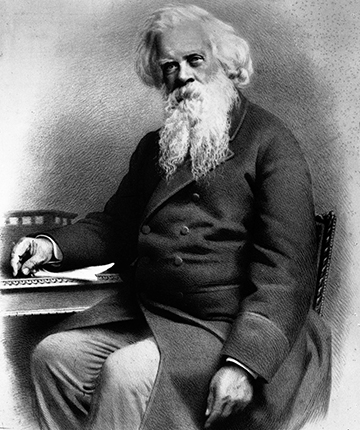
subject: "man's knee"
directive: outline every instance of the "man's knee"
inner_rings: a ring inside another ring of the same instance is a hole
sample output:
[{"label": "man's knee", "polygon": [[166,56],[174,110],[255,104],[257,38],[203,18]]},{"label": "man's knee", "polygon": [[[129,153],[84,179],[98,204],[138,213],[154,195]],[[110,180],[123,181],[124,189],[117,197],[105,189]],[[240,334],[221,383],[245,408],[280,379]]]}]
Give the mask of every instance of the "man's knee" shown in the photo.
[{"label": "man's knee", "polygon": [[154,383],[158,368],[160,356],[158,348],[154,340],[150,339],[145,340],[128,346],[110,355],[105,362],[102,369],[101,376],[102,384],[115,390],[134,391],[134,390],[142,392],[150,391]]},{"label": "man's knee", "polygon": [[58,335],[50,335],[41,341],[35,348],[31,356],[31,365],[32,369],[45,369],[48,365],[52,366],[58,361],[61,347],[61,341],[58,340]]},{"label": "man's knee", "polygon": [[61,366],[66,364],[74,354],[74,349],[69,342],[65,333],[59,333],[50,335],[43,339],[35,348],[31,356],[31,370],[33,376],[39,376],[43,372],[48,372],[49,370],[53,370]]}]

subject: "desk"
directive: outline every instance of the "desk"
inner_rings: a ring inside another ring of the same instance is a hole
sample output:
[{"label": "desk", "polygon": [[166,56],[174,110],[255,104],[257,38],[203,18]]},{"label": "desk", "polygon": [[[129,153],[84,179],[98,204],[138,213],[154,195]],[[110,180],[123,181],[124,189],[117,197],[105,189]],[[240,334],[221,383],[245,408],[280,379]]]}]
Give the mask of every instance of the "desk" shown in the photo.
[{"label": "desk", "polygon": [[4,279],[0,280],[0,316],[14,316],[68,313],[82,311],[95,304],[101,300],[117,291],[121,282],[119,275],[115,274],[100,274],[97,281],[81,281],[59,278],[20,278]]},{"label": "desk", "polygon": [[35,420],[32,406],[34,395],[29,373],[30,354],[35,345],[44,337],[45,333],[69,314],[84,310],[117,291],[121,280],[117,274],[100,274],[95,282],[79,281],[57,278],[13,278],[0,280],[0,425],[0,429],[23,430],[39,430]]}]

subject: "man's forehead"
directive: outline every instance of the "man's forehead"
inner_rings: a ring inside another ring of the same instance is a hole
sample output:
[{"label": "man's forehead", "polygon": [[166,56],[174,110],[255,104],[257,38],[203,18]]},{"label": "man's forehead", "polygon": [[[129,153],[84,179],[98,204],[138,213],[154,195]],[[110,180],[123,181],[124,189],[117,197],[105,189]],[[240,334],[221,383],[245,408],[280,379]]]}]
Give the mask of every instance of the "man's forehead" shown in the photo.
[{"label": "man's forehead", "polygon": [[159,58],[163,58],[194,53],[200,53],[209,50],[209,42],[208,37],[202,27],[197,23],[186,21],[177,25],[172,28],[166,29],[158,39],[157,44]]}]

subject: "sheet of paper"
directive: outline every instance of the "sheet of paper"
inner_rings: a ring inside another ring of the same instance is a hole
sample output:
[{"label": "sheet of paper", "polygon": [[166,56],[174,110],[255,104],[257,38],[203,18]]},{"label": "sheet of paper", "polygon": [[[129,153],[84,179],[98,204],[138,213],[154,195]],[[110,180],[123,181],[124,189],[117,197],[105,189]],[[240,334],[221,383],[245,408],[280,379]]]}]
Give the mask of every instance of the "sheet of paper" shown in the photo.
[{"label": "sheet of paper", "polygon": [[72,279],[88,281],[96,281],[97,277],[96,275],[104,272],[114,266],[114,262],[109,264],[96,266],[91,266],[79,269],[66,271],[57,272],[53,272],[48,270],[40,269],[32,275],[38,277],[51,277]]}]

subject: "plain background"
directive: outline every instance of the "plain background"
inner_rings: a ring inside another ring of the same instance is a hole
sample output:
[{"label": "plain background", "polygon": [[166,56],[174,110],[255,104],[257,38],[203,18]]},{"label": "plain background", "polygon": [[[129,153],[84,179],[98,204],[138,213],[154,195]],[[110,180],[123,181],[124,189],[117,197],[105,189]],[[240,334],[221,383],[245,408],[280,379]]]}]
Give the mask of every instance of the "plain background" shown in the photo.
[{"label": "plain background", "polygon": [[[130,154],[143,134],[160,126],[162,117],[160,98],[155,90],[144,87],[135,74],[133,64],[138,34],[149,12],[169,2],[142,0],[0,0],[0,214],[9,210],[32,209],[58,209],[83,215],[90,211],[100,210],[115,190],[126,170]],[[245,93],[249,98],[279,116],[291,129],[300,142],[312,171],[317,212],[335,210],[338,220],[325,316],[333,332],[333,388],[329,417],[317,429],[355,430],[360,428],[360,324],[359,263],[360,219],[360,155],[359,142],[360,120],[359,110],[360,90],[360,4],[355,0],[219,0],[211,2],[191,1],[234,25],[251,46],[255,71],[253,82]],[[3,380],[3,391],[7,396],[1,400],[12,410],[11,389]],[[7,372],[9,363],[4,363],[2,377]]]}]

